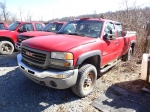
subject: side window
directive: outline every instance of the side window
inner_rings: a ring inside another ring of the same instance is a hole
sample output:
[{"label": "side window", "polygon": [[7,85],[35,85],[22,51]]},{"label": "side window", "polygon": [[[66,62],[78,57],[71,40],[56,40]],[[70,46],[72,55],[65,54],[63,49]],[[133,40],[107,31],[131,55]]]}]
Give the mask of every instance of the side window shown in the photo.
[{"label": "side window", "polygon": [[115,27],[118,33],[118,37],[122,37],[122,29],[121,24],[115,24]]},{"label": "side window", "polygon": [[47,31],[54,32],[56,31],[56,24],[51,24],[47,27]]},{"label": "side window", "polygon": [[25,28],[27,31],[33,31],[34,30],[32,24],[30,23],[25,23],[27,24],[23,24],[20,28],[21,31],[24,31]]},{"label": "side window", "polygon": [[40,24],[36,23],[35,26],[36,27],[36,31],[42,31],[43,27],[42,24]]},{"label": "side window", "polygon": [[114,30],[114,26],[113,23],[109,22],[108,22],[105,27],[105,34],[108,33],[110,33],[110,30]]}]

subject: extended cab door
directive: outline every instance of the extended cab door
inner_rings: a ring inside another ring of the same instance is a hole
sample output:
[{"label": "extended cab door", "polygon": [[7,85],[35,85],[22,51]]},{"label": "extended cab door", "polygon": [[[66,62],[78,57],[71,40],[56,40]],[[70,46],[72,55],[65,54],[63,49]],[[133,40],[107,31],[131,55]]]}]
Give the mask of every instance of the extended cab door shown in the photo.
[{"label": "extended cab door", "polygon": [[122,28],[120,23],[115,23],[115,27],[117,31],[117,38],[116,38],[118,42],[118,49],[117,47],[118,51],[117,53],[119,58],[120,55],[121,56],[127,52],[130,46],[130,41],[128,37],[124,37],[124,35],[122,33]]},{"label": "extended cab door", "polygon": [[110,22],[107,22],[104,27],[104,35],[102,41],[102,61],[101,65],[103,65],[107,64],[107,63],[112,61],[117,58],[118,42],[116,39],[116,35],[115,35],[111,38],[110,39],[106,38],[106,35],[109,35],[111,31],[115,31],[114,23]]}]

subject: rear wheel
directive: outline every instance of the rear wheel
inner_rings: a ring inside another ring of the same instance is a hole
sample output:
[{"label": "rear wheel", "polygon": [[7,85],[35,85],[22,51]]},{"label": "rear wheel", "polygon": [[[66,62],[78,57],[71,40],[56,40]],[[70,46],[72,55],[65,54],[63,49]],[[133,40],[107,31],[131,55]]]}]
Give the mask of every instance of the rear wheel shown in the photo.
[{"label": "rear wheel", "polygon": [[14,50],[14,46],[11,42],[7,41],[1,41],[0,44],[0,54],[12,54]]},{"label": "rear wheel", "polygon": [[74,93],[80,97],[84,97],[90,94],[93,90],[96,83],[97,75],[97,71],[95,67],[96,66],[94,66],[90,64],[86,64],[82,66],[79,70],[77,81],[75,85],[71,87],[71,88],[73,92]]},{"label": "rear wheel", "polygon": [[127,61],[131,60],[131,58],[133,51],[132,53],[132,48],[130,47],[128,51],[123,57],[123,61]]}]

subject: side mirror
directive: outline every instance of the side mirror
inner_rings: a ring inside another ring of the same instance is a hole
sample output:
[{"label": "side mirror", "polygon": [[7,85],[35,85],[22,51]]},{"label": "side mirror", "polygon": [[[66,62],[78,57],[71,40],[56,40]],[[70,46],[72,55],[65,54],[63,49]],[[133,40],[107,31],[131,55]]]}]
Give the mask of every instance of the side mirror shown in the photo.
[{"label": "side mirror", "polygon": [[22,30],[20,28],[16,31],[21,32],[22,32]]},{"label": "side mirror", "polygon": [[105,40],[112,40],[116,39],[116,30],[110,30],[110,33],[105,34],[104,37]]}]

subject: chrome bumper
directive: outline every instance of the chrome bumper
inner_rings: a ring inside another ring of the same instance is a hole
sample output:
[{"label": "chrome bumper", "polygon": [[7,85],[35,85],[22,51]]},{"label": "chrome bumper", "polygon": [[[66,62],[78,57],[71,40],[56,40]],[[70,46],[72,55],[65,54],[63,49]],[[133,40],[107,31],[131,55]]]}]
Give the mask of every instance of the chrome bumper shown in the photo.
[{"label": "chrome bumper", "polygon": [[[17,56],[17,59],[19,67],[24,74],[33,81],[46,86],[58,89],[63,89],[68,88],[72,86],[76,83],[78,73],[78,69],[70,70],[63,71],[61,70],[47,69],[49,70],[41,70],[30,65],[28,65],[24,63],[21,61],[22,57],[21,53],[20,55],[19,53]],[[67,78],[62,78],[65,76]]]}]

